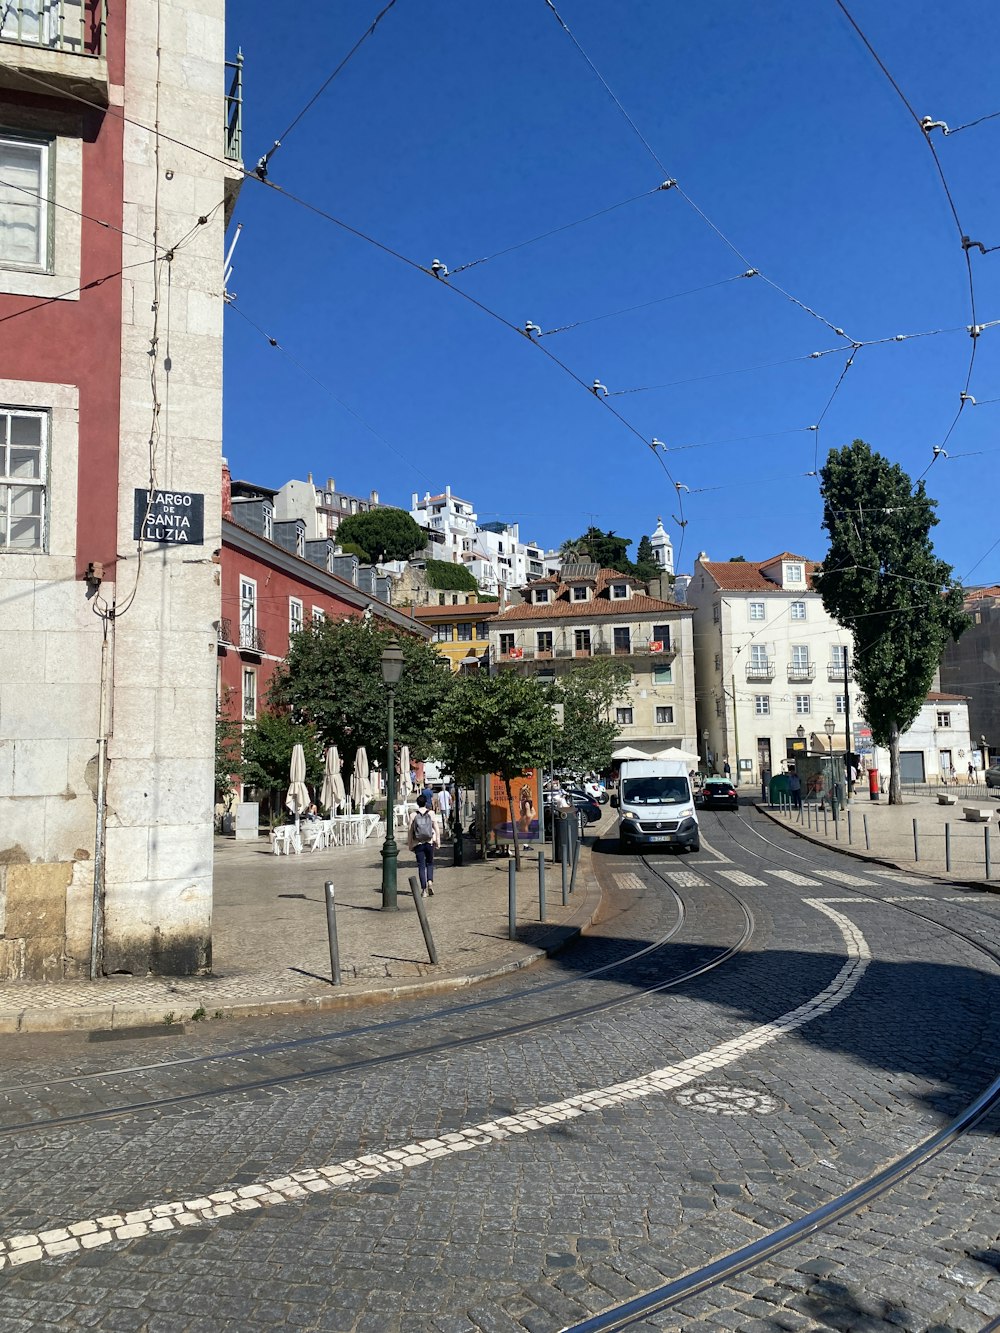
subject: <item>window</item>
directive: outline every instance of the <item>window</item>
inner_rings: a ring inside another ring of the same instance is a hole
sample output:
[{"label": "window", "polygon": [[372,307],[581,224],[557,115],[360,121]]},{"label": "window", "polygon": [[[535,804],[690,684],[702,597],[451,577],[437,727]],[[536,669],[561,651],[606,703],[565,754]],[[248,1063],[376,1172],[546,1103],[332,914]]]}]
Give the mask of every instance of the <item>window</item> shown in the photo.
[{"label": "window", "polygon": [[937,727],[942,728],[951,728],[952,724],[950,711],[937,711]]},{"label": "window", "polygon": [[48,418],[46,413],[0,409],[0,550],[24,552],[45,550],[46,446]]},{"label": "window", "polygon": [[715,713],[717,717],[721,717],[723,713],[722,699],[715,697]]},{"label": "window", "polygon": [[756,715],[761,716],[770,715],[770,700],[768,695],[756,695],[754,698],[754,710]]},{"label": "window", "polygon": [[256,582],[241,576],[240,583],[240,647],[254,648],[256,644],[256,630],[257,626],[256,609]]},{"label": "window", "polygon": [[716,672],[721,671],[721,653],[716,652],[714,656],[714,665]]},{"label": "window", "polygon": [[666,624],[657,624],[652,627],[652,632],[651,637],[653,641],[658,641],[662,643],[664,651],[670,649],[670,626]]},{"label": "window", "polygon": [[790,619],[794,621],[804,621],[806,618],[806,602],[799,600],[791,602]]},{"label": "window", "polygon": [[765,618],[765,603],[762,601],[750,601],[748,605],[748,612],[750,621],[763,621]]},{"label": "window", "polygon": [[623,599],[628,597],[629,590],[627,583],[616,583],[611,585],[611,597],[614,599]]},{"label": "window", "polygon": [[471,642],[473,639],[473,624],[470,622],[460,622],[457,627],[457,637],[460,642]]},{"label": "window", "polygon": [[652,683],[655,685],[669,685],[673,683],[672,666],[666,665],[664,666],[654,666],[652,670]]},{"label": "window", "polygon": [[548,603],[550,591],[548,588],[540,588],[535,590],[534,599],[536,603],[541,604]]},{"label": "window", "polygon": [[507,655],[511,653],[515,646],[515,635],[512,633],[501,633],[499,636],[499,650],[501,655]]},{"label": "window", "polygon": [[720,604],[716,603],[713,606],[713,623],[719,623],[721,616]]},{"label": "window", "polygon": [[802,645],[793,645],[791,648],[791,665],[794,670],[799,672],[808,671],[810,665],[809,658],[809,650],[808,646]]},{"label": "window", "polygon": [[751,645],[750,652],[750,665],[756,672],[763,672],[767,670],[769,665],[766,645]]},{"label": "window", "polygon": [[437,624],[433,627],[432,634],[432,640],[435,642],[452,642],[452,626],[449,624]]},{"label": "window", "polygon": [[577,652],[586,653],[590,653],[591,649],[591,632],[589,628],[587,629],[577,629],[574,634],[575,648]]},{"label": "window", "polygon": [[314,605],[312,608],[312,622],[314,626],[318,626],[322,624],[326,618],[326,614],[323,608]]},{"label": "window", "polygon": [[245,721],[252,721],[256,719],[257,711],[257,672],[246,667],[243,671],[243,693],[242,716]]},{"label": "window", "polygon": [[340,505],[341,509],[346,510],[348,507],[348,501],[346,496],[340,496]]},{"label": "window", "polygon": [[846,711],[846,697],[842,694],[837,694],[835,697],[835,712],[839,714],[844,714]]},{"label": "window", "polygon": [[438,593],[438,605],[442,606],[446,605],[446,597],[444,593]]},{"label": "window", "polygon": [[842,673],[845,663],[845,651],[843,646],[839,645],[832,645],[830,652],[830,667],[836,669]]},{"label": "window", "polygon": [[803,567],[801,563],[786,563],[785,568],[785,579],[786,583],[798,583],[803,581]]},{"label": "window", "polygon": [[620,726],[628,726],[633,724],[633,709],[630,707],[618,707],[616,710],[616,723]]},{"label": "window", "polygon": [[631,651],[630,632],[629,627],[616,627],[613,631],[613,640],[615,653],[627,653]]},{"label": "window", "polygon": [[589,589],[585,586],[576,585],[572,589],[572,600],[579,601],[587,600],[589,591]]},{"label": "window", "polygon": [[298,528],[296,532],[295,547],[295,553],[299,558],[304,558],[305,554],[305,534],[303,528]]},{"label": "window", "polygon": [[672,724],[674,719],[674,711],[672,706],[657,706],[655,709],[655,720],[657,724]]},{"label": "window", "polygon": [[475,633],[476,640],[488,641],[489,635],[489,626],[487,622],[477,622]]},{"label": "window", "polygon": [[0,264],[43,271],[49,268],[49,207],[44,198],[50,196],[49,173],[49,146],[46,142],[3,136],[0,140]]},{"label": "window", "polygon": [[301,632],[303,626],[303,604],[301,600],[296,598],[289,598],[289,636]]},{"label": "window", "polygon": [[265,539],[271,540],[272,536],[272,530],[273,514],[271,508],[265,504],[262,511],[263,517],[263,522],[262,524],[263,530],[262,534]]},{"label": "window", "polygon": [[553,645],[553,635],[551,631],[539,631],[536,634],[537,652],[542,653],[551,653]]},{"label": "window", "polygon": [[811,713],[811,695],[795,695],[795,712],[799,715],[803,715]]}]

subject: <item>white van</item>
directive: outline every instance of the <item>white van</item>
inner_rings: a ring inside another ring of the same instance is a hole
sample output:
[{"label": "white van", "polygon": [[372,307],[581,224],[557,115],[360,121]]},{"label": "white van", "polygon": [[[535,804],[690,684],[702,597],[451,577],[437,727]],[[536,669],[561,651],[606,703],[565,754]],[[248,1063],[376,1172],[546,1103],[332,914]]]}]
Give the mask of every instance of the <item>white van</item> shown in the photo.
[{"label": "white van", "polygon": [[624,760],[621,764],[617,796],[611,800],[619,809],[618,833],[620,850],[627,851],[642,846],[659,845],[684,851],[700,851],[700,831],[688,769],[682,761],[651,759],[645,760]]}]

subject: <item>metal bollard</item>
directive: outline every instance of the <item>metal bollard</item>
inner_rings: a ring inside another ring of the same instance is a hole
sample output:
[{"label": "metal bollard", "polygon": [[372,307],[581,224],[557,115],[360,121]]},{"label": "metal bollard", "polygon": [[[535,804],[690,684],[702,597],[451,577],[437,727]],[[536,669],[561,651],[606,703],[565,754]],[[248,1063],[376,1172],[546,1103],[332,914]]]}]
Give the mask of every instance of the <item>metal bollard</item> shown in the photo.
[{"label": "metal bollard", "polygon": [[543,923],[546,919],[546,897],[545,874],[544,844],[539,844],[538,855],[538,883],[539,905],[539,920]]},{"label": "metal bollard", "polygon": [[807,828],[811,831],[812,825],[812,807],[807,803],[805,804]]},{"label": "metal bollard", "polygon": [[823,829],[824,837],[828,836],[828,813],[827,808],[824,804],[823,809],[823,819],[824,825]]},{"label": "metal bollard", "polygon": [[945,857],[946,871],[950,873],[952,868],[951,855],[951,830],[950,823],[946,822],[944,827],[945,841]]},{"label": "metal bollard", "polygon": [[988,881],[991,877],[991,852],[990,829],[988,824],[984,829],[985,876]]},{"label": "metal bollard", "polygon": [[516,861],[512,858],[508,865],[508,938],[515,941],[517,937],[516,926]]},{"label": "metal bollard", "polygon": [[578,840],[574,847],[571,875],[570,874],[569,892],[572,893],[575,886],[575,879],[580,852],[580,843]]},{"label": "metal bollard", "polygon": [[335,914],[335,906],[334,885],[333,881],[325,881],[325,903],[329,942],[332,984],[341,985],[341,976],[339,950]]},{"label": "metal bollard", "polygon": [[561,895],[562,905],[566,907],[568,900],[568,848],[567,841],[564,837],[561,842],[560,855],[561,883]]},{"label": "metal bollard", "polygon": [[839,842],[839,821],[837,815],[837,809],[835,804],[833,813],[834,815],[834,821],[835,839]]},{"label": "metal bollard", "polygon": [[438,965],[438,956],[431,933],[424,900],[420,890],[419,882],[417,876],[410,876],[408,880],[409,885],[416,909],[430,963],[434,965]]},{"label": "metal bollard", "polygon": [[863,812],[863,824],[865,839],[866,850],[870,850],[871,848],[868,823],[867,818],[867,814]]},{"label": "metal bollard", "polygon": [[847,824],[848,840],[849,846],[852,842],[852,812],[848,809],[847,816]]},{"label": "metal bollard", "polygon": [[914,852],[914,857],[916,862],[919,862],[919,850],[918,833],[917,820],[915,817],[912,821]]}]

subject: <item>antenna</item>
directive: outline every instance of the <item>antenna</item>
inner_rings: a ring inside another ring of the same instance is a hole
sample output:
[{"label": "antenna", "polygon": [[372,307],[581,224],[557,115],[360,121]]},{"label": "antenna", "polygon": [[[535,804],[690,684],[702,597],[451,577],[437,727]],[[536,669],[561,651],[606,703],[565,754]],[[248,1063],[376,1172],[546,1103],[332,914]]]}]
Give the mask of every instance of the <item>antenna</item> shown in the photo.
[{"label": "antenna", "polygon": [[241,221],[237,225],[224,262],[224,299],[228,301],[234,299],[235,294],[228,293],[228,285],[233,271],[232,260],[234,252],[242,231],[243,224]]}]

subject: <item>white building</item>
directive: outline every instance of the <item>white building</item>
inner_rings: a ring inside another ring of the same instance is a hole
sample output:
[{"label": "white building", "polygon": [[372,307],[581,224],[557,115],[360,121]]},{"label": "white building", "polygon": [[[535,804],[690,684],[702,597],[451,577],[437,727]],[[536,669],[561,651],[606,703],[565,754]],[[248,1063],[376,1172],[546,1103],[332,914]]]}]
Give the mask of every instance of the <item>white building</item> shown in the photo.
[{"label": "white building", "polygon": [[274,517],[277,522],[301,520],[306,523],[306,540],[321,540],[334,537],[341,521],[355,514],[368,512],[380,505],[378,491],[372,490],[367,498],[337,491],[333,478],[328,478],[325,487],[316,486],[310,472],[305,481],[289,480],[274,495]]},{"label": "white building", "polygon": [[[762,772],[777,773],[800,752],[855,752],[887,777],[888,752],[873,750],[853,677],[854,638],[827,613],[810,579],[818,563],[784,551],[762,562],[712,562],[701,552],[686,590],[687,605],[692,606],[700,755],[707,768],[719,771],[728,760],[734,777],[745,783],[760,783]],[[967,767],[970,745],[967,703],[962,696],[931,692],[913,725],[900,739],[900,769],[902,782],[935,782]]]},{"label": "white building", "polygon": [[521,542],[518,523],[491,522],[480,525],[473,504],[454,495],[448,485],[442,494],[432,496],[427,492],[422,500],[415,492],[411,498],[411,517],[430,534],[429,546],[436,558],[463,564],[476,579],[483,593],[489,596],[499,596],[504,589],[509,590],[557,571],[560,560],[556,552],[545,552],[540,545]]},{"label": "white building", "polygon": [[657,526],[650,539],[656,564],[663,573],[673,575],[675,571],[674,564],[674,553],[672,543],[662,524],[662,518],[658,517]]}]

